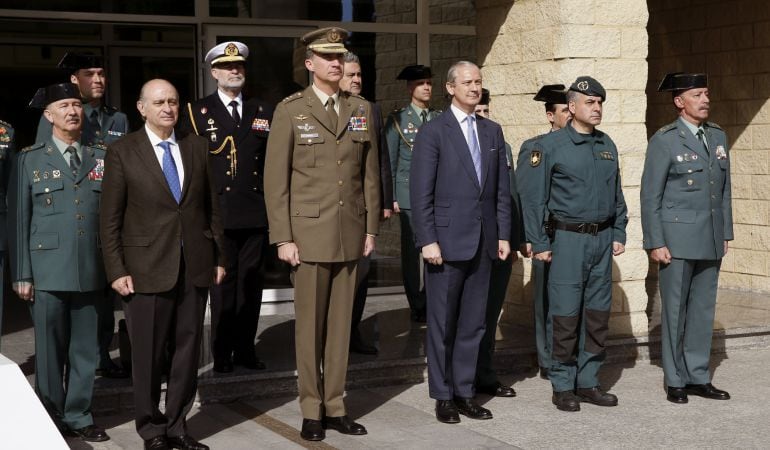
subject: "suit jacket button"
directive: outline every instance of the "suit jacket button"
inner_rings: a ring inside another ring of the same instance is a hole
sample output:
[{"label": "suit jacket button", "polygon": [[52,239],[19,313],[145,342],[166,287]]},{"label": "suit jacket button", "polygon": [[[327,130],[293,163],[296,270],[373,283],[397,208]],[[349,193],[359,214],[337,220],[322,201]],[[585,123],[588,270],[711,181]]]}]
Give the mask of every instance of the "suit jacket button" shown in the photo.
[{"label": "suit jacket button", "polygon": [[339,180],[338,183],[339,186],[342,186],[343,185],[343,181],[341,180]]},{"label": "suit jacket button", "polygon": [[79,230],[78,233],[78,235],[82,236],[83,235],[86,233],[82,230]]},{"label": "suit jacket button", "polygon": [[42,244],[38,244],[37,247],[38,249],[42,248]]},{"label": "suit jacket button", "polygon": [[336,144],[338,145],[342,142],[340,140],[336,140]]},{"label": "suit jacket button", "polygon": [[340,206],[344,205],[344,201],[340,200],[339,203]]},{"label": "suit jacket button", "polygon": [[341,165],[342,163],[342,161],[341,160],[337,160],[337,165]]},{"label": "suit jacket button", "polygon": [[225,189],[225,190],[229,192],[231,189],[228,185]]},{"label": "suit jacket button", "polygon": [[477,220],[481,220],[481,216],[477,216],[476,218]]},{"label": "suit jacket button", "polygon": [[226,171],[226,175],[231,175],[231,173],[228,169],[228,171]]},{"label": "suit jacket button", "polygon": [[259,172],[255,171],[254,170],[253,175],[258,175],[258,173]]},{"label": "suit jacket button", "polygon": [[45,188],[44,191],[45,192],[47,193],[51,191],[50,190],[49,188]]}]

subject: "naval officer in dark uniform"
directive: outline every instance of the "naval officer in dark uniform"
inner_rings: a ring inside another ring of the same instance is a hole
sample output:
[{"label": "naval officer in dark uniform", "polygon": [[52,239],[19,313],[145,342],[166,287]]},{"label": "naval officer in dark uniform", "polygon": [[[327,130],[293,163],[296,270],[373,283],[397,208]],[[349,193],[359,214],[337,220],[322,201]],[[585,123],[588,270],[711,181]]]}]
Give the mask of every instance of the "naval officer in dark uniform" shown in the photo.
[{"label": "naval officer in dark uniform", "polygon": [[421,65],[412,65],[404,68],[396,78],[406,81],[406,87],[410,94],[410,104],[391,113],[388,117],[385,125],[384,132],[390,156],[390,163],[393,180],[393,211],[399,214],[401,229],[401,264],[404,287],[411,311],[412,318],[418,322],[426,322],[426,300],[424,287],[421,287],[421,275],[423,271],[419,252],[416,247],[412,224],[412,215],[410,199],[410,172],[414,142],[420,128],[429,121],[439,116],[441,112],[431,108],[429,103],[432,95],[431,68]]},{"label": "naval officer in dark uniform", "polygon": [[80,95],[75,84],[63,83],[39,89],[29,107],[44,108],[44,117],[53,124],[52,133],[45,139],[22,150],[13,171],[9,198],[12,217],[9,221],[13,288],[21,299],[30,302],[35,334],[36,390],[41,401],[62,432],[93,442],[109,440],[109,436],[92,422],[91,404],[97,359],[97,303],[105,301],[104,288],[106,280],[98,236],[99,212],[105,156],[103,149],[82,145],[80,139],[83,116]]},{"label": "naval officer in dark uniform", "polygon": [[211,309],[212,313],[211,338],[215,372],[233,372],[233,364],[254,370],[265,369],[265,364],[253,353],[262,299],[263,281],[262,267],[267,243],[267,220],[264,197],[263,181],[266,144],[272,118],[272,107],[256,98],[245,98],[242,92],[245,84],[245,63],[248,56],[248,47],[241,42],[228,41],[213,47],[204,58],[211,67],[211,75],[217,82],[217,91],[193,103],[188,103],[180,127],[182,135],[193,132],[206,138],[209,144],[209,159],[215,189],[218,194],[224,227],[224,244],[227,263],[225,280],[211,288]]},{"label": "naval officer in dark uniform", "polygon": [[709,365],[719,272],[722,259],[728,250],[728,241],[733,239],[730,166],[730,156],[726,133],[717,125],[708,121],[710,105],[706,74],[671,73],[666,76],[659,87],[659,91],[670,91],[678,116],[677,120],[657,131],[649,141],[641,185],[641,211],[644,248],[648,250],[653,261],[659,264],[659,281],[662,306],[662,361],[668,401],[681,404],[688,402],[688,394],[725,401],[731,395],[712,386]]},{"label": "naval officer in dark uniform", "polygon": [[[547,277],[550,264],[541,260],[533,259],[532,266],[531,283],[533,287],[533,303],[535,339],[540,377],[548,380],[547,370],[550,365],[550,350],[551,346],[548,337],[548,310]],[[549,133],[563,128],[572,117],[567,104],[565,86],[561,84],[543,85],[534,98],[535,101],[543,102],[545,106],[546,117],[551,127]],[[529,163],[532,150],[544,135],[542,134],[525,141],[520,148],[516,168],[516,174],[519,195],[523,198],[531,195],[533,184],[530,178],[534,169]],[[531,257],[533,247],[528,242],[520,247],[520,252],[527,257]],[[543,221],[549,219],[545,217]]]}]

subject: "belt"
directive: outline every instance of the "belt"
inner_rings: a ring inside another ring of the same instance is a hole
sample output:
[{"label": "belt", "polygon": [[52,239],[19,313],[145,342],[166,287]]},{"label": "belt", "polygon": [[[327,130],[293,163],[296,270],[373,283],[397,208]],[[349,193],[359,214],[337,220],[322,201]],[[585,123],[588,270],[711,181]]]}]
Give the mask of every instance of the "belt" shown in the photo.
[{"label": "belt", "polygon": [[614,218],[609,218],[603,222],[595,223],[583,223],[563,222],[552,218],[550,221],[552,225],[553,229],[563,230],[568,231],[596,236],[599,232],[609,228],[614,222]]}]

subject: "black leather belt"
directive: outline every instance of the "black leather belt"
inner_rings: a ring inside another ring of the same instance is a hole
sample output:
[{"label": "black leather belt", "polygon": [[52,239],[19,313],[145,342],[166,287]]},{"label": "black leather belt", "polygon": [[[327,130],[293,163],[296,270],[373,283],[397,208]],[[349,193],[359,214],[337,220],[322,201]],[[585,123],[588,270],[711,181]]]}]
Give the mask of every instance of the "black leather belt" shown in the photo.
[{"label": "black leather belt", "polygon": [[596,236],[599,232],[609,228],[614,222],[614,218],[610,218],[600,223],[581,223],[563,222],[552,218],[550,221],[553,229],[563,230],[568,231]]}]

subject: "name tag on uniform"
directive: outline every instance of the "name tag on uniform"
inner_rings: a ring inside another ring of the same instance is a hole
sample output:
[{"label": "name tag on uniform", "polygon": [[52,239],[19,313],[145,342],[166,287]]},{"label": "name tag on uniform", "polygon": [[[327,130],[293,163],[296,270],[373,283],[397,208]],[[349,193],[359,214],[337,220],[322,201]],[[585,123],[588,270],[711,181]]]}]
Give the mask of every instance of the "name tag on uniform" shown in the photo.
[{"label": "name tag on uniform", "polygon": [[126,134],[118,131],[108,130],[108,135],[115,136],[119,136],[117,137],[123,136]]},{"label": "name tag on uniform", "polygon": [[366,117],[355,116],[350,118],[348,129],[350,131],[368,131],[367,121]]},{"label": "name tag on uniform", "polygon": [[94,181],[102,181],[104,173],[104,168],[105,168],[103,159],[98,159],[97,157],[95,166],[88,174],[89,180]]},{"label": "name tag on uniform", "polygon": [[301,139],[309,139],[318,138],[320,134],[316,133],[301,133],[300,136]]},{"label": "name tag on uniform", "polygon": [[251,129],[255,131],[262,131],[269,132],[270,130],[269,121],[266,119],[255,118],[253,122],[252,121]]}]

